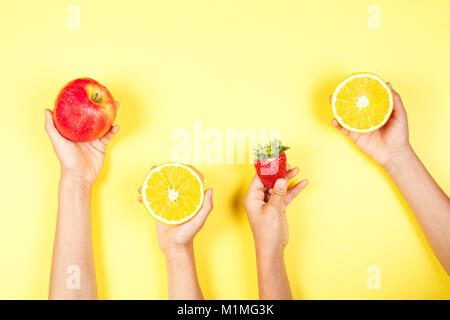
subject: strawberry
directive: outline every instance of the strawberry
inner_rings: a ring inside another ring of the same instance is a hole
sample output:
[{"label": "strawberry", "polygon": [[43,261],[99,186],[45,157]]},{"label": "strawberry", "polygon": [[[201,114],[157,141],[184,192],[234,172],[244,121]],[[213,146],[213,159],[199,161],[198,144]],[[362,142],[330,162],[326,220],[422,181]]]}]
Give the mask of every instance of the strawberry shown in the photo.
[{"label": "strawberry", "polygon": [[255,166],[257,173],[264,185],[269,188],[273,188],[276,180],[280,178],[285,178],[286,174],[286,156],[284,151],[288,150],[290,148],[282,145],[280,141],[274,139],[270,144],[264,145],[259,145],[255,153]]}]

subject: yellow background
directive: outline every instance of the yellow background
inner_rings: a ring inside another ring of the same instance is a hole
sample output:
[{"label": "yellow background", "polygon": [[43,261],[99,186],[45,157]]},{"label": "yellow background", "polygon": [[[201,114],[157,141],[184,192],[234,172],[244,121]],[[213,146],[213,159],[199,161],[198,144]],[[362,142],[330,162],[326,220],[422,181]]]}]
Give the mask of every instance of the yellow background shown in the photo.
[{"label": "yellow background", "polygon": [[[337,84],[349,74],[364,71],[374,72],[392,84],[402,96],[408,112],[412,145],[445,192],[450,190],[450,143],[449,138],[450,102],[450,1],[304,1],[240,0],[48,1],[10,1],[2,4],[0,24],[1,40],[0,82],[1,104],[0,130],[1,144],[0,298],[43,299],[47,297],[53,239],[56,219],[58,163],[44,130],[43,107],[51,107],[58,91],[67,81],[80,76],[90,76],[105,84],[121,104],[116,123],[123,129],[110,147],[104,170],[94,190],[93,211],[94,245],[100,299],[163,299],[167,297],[165,265],[156,240],[153,220],[136,200],[137,188],[152,165],[170,160],[173,146],[171,135],[177,128],[192,131],[194,120],[202,120],[204,129],[252,129],[278,128],[283,141],[293,147],[288,153],[289,162],[301,168],[301,176],[309,178],[311,184],[289,208],[290,242],[286,250],[287,267],[295,299],[450,298],[450,280],[434,256],[406,204],[382,170],[358,150],[330,124],[332,114],[327,99]],[[207,299],[257,299],[256,265],[251,234],[241,202],[254,170],[252,165],[202,165],[196,166],[205,174],[207,186],[215,189],[215,209],[197,238],[195,247],[200,284]],[[367,6],[377,4],[381,10],[381,30],[367,28]],[[369,265],[378,265],[381,271],[381,289],[369,290],[366,285]],[[81,10],[81,29],[68,30],[68,5],[78,5]]]}]

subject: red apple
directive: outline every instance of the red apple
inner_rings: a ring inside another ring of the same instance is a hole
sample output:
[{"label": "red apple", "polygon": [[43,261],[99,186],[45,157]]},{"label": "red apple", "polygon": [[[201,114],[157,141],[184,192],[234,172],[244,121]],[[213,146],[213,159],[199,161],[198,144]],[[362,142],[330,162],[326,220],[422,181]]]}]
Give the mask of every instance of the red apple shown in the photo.
[{"label": "red apple", "polygon": [[74,141],[88,141],[96,139],[104,135],[111,128],[116,116],[116,109],[115,100],[106,87],[91,78],[80,78],[71,81],[60,91],[55,103],[55,107],[53,113],[54,122],[57,129],[65,138]]}]

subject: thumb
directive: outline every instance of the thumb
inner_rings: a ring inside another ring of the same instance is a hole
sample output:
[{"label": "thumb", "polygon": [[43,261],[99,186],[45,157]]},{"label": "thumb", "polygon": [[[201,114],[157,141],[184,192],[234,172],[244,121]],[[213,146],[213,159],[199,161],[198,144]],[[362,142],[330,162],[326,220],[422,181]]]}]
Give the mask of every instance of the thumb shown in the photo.
[{"label": "thumb", "polygon": [[49,109],[45,109],[44,113],[45,115],[45,129],[52,142],[54,142],[58,139],[59,135],[53,121],[53,117],[52,113]]},{"label": "thumb", "polygon": [[280,207],[285,204],[284,203],[284,197],[286,196],[287,192],[287,182],[285,179],[281,178],[277,180],[276,180],[275,184],[272,190],[272,191],[268,204],[272,205],[276,207]]},{"label": "thumb", "polygon": [[404,117],[406,117],[406,111],[404,105],[400,96],[393,88],[390,82],[388,85],[391,91],[393,99],[394,107],[393,114],[391,115],[395,118]]},{"label": "thumb", "polygon": [[213,190],[208,188],[205,192],[205,197],[204,202],[201,208],[196,217],[195,218],[191,220],[196,220],[202,224],[203,224],[211,211],[212,211],[213,207],[213,202],[212,198],[213,194]]}]

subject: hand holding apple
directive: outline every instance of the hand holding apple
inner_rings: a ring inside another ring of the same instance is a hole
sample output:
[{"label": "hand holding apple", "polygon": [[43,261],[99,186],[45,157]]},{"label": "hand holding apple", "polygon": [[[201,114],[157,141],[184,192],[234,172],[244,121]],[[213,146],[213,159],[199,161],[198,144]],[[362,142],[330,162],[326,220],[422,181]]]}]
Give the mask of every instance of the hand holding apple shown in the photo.
[{"label": "hand holding apple", "polygon": [[[52,143],[55,152],[61,164],[61,176],[69,178],[74,182],[81,183],[90,186],[96,181],[103,165],[107,145],[119,130],[119,126],[114,126],[104,135],[98,139],[86,142],[74,142],[65,138],[59,133],[54,124],[52,111],[46,108],[45,113],[46,120],[45,125],[46,131]],[[117,101],[114,106],[117,109],[119,105]]]}]

